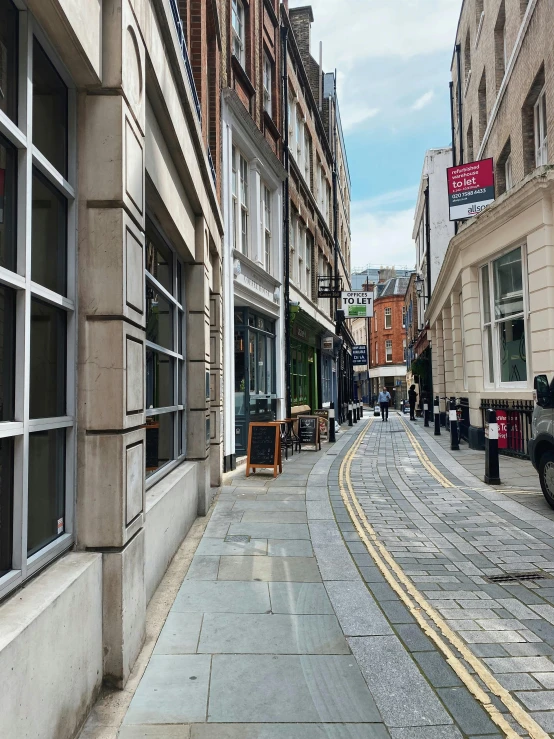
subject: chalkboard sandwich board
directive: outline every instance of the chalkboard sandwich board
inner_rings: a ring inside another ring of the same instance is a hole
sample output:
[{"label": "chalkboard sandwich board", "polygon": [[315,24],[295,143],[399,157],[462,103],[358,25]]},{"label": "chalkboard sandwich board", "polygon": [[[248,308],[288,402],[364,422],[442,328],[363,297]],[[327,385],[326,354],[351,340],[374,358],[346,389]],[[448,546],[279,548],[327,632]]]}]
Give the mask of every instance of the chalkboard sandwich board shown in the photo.
[{"label": "chalkboard sandwich board", "polygon": [[328,409],[319,409],[313,411],[313,415],[318,416],[320,421],[320,439],[328,440],[329,432],[329,413]]},{"label": "chalkboard sandwich board", "polygon": [[250,476],[250,471],[263,468],[273,468],[273,476],[277,478],[278,470],[280,474],[282,470],[280,439],[280,422],[251,422],[249,425],[247,455],[247,461],[246,476]]},{"label": "chalkboard sandwich board", "polygon": [[298,434],[300,441],[301,449],[305,445],[313,446],[315,451],[321,449],[320,430],[320,420],[318,416],[298,416]]}]

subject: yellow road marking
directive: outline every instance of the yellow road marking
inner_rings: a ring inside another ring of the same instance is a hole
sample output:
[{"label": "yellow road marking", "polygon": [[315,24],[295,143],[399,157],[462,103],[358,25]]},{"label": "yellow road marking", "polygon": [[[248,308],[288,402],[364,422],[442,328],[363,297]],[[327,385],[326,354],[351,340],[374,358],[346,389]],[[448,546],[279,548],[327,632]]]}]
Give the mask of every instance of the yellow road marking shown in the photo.
[{"label": "yellow road marking", "polygon": [[[531,739],[549,739],[549,736],[496,679],[483,662],[471,652],[465,643],[448,625],[407,576],[382,543],[368,520],[354,492],[350,474],[351,464],[366,434],[373,422],[371,419],[347,453],[342,462],[339,471],[339,485],[343,501],[355,526],[369,553],[388,583],[401,599],[424,632],[444,655],[448,663],[477,700],[481,703],[493,721],[508,739],[520,739],[518,735],[453,651],[450,646],[454,646],[491,692],[499,698],[519,725],[527,731]],[[423,612],[431,619],[441,632],[442,637],[423,616]],[[438,474],[446,480],[430,461],[419,446],[421,454]],[[455,487],[448,481],[450,487]],[[345,480],[348,493],[344,484]]]},{"label": "yellow road marking", "polygon": [[413,447],[418,457],[423,465],[432,476],[445,488],[455,488],[456,486],[447,479],[436,467],[427,456],[423,450],[419,442],[401,417],[400,420]]}]

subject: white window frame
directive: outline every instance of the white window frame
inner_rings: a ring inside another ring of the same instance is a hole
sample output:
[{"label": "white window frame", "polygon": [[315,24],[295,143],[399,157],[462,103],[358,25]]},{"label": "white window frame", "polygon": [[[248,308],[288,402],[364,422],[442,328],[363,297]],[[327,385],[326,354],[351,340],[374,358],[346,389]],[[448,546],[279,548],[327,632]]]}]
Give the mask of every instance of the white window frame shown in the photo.
[{"label": "white window frame", "polygon": [[312,300],[311,271],[311,262],[314,245],[314,241],[310,234],[306,229],[305,234],[305,277],[306,283],[305,292],[308,299]]},{"label": "white window frame", "polygon": [[289,235],[290,241],[290,252],[289,265],[290,279],[295,285],[297,282],[296,274],[297,264],[297,224],[298,216],[293,212],[291,212],[290,223],[290,231]]},{"label": "white window frame", "polygon": [[[479,271],[479,286],[481,313],[483,364],[483,383],[485,389],[530,389],[532,376],[531,358],[529,350],[529,333],[530,329],[529,318],[528,276],[526,248],[524,244],[515,244],[494,255],[489,261],[481,265]],[[523,295],[523,310],[506,318],[496,319],[494,309],[494,263],[503,256],[517,249],[521,248],[521,260]],[[508,320],[523,318],[524,322],[526,367],[527,376],[526,381],[501,382],[500,354],[500,335],[501,325]],[[483,282],[483,274],[486,267],[488,268],[490,311],[490,321],[485,323],[485,314]],[[489,351],[487,337],[487,328],[491,331],[493,382],[487,378],[489,362]]]},{"label": "white window frame", "polygon": [[[145,488],[148,489],[157,483],[183,461],[186,455],[186,411],[184,403],[186,396],[186,366],[185,355],[186,339],[185,278],[184,263],[179,259],[173,246],[151,213],[147,213],[157,240],[162,240],[172,255],[172,293],[167,290],[145,269],[145,287],[150,284],[173,308],[173,324],[172,329],[173,347],[169,349],[145,339],[145,347],[173,359],[173,390],[174,402],[171,406],[160,408],[146,408],[145,417],[162,415],[170,413],[174,414],[173,433],[173,458],[145,479]],[[179,429],[182,435],[182,452],[179,448]],[[180,265],[181,275],[180,285],[178,278],[178,265]],[[181,334],[181,351],[179,351],[179,334]],[[179,388],[181,388],[181,404],[179,400]]]},{"label": "white window frame", "polygon": [[387,339],[386,341],[385,339],[385,363],[388,364],[392,364],[393,360],[393,343],[391,339]]},{"label": "white window frame", "polygon": [[304,290],[304,281],[305,277],[304,268],[305,257],[306,235],[306,229],[303,225],[299,224],[298,233],[298,248],[297,252],[298,256],[298,265],[297,269],[298,281],[298,286],[301,292]]},{"label": "white window frame", "polygon": [[384,312],[384,329],[388,330],[393,328],[392,327],[392,308],[390,307],[385,307]]},{"label": "white window frame", "polygon": [[232,0],[232,26],[233,48],[233,53],[243,68],[245,65],[245,12],[242,0]]},{"label": "white window frame", "polygon": [[266,184],[262,182],[261,184],[262,200],[261,204],[262,226],[262,239],[264,258],[264,267],[267,273],[271,275],[272,263],[271,253],[272,249],[272,212],[271,203],[272,193]]},{"label": "white window frame", "polygon": [[263,106],[268,115],[272,117],[272,97],[273,75],[273,65],[266,51],[264,49],[263,62]]},{"label": "white window frame", "polygon": [[509,191],[513,186],[512,159],[511,152],[506,159],[504,166],[505,174],[505,185],[506,191]]},{"label": "white window frame", "polygon": [[[0,438],[13,438],[12,569],[0,578],[0,598],[4,596],[73,545],[74,537],[74,500],[76,485],[76,313],[76,227],[77,219],[76,90],[69,74],[30,12],[22,9],[19,14],[18,67],[18,112],[16,124],[0,110],[0,132],[17,151],[16,272],[0,267],[0,279],[3,285],[15,291],[15,374],[14,421],[0,422]],[[63,533],[31,556],[27,555],[29,436],[33,431],[47,431],[65,428],[65,477]],[[32,296],[66,313],[66,416],[33,419],[29,417],[31,309]],[[65,199],[67,204],[66,264],[67,276],[66,295],[61,295],[31,280],[32,167],[36,168]],[[33,144],[33,97],[32,93],[33,43],[35,37],[67,87],[67,178],[63,176]],[[23,8],[23,2],[16,2],[16,7]]]},{"label": "white window frame", "polygon": [[548,160],[548,140],[547,131],[546,108],[546,87],[543,87],[534,106],[534,133],[535,151],[536,167],[547,164]]},{"label": "white window frame", "polygon": [[[249,165],[248,161],[237,146],[233,144],[232,149],[232,216],[233,238],[233,247],[246,256],[249,256],[249,232],[250,228],[249,207]],[[246,227],[244,231],[243,227],[244,222]]]},{"label": "white window frame", "polygon": [[310,187],[310,169],[311,165],[310,148],[311,138],[309,132],[308,126],[306,124],[304,127],[304,177],[306,182]]}]

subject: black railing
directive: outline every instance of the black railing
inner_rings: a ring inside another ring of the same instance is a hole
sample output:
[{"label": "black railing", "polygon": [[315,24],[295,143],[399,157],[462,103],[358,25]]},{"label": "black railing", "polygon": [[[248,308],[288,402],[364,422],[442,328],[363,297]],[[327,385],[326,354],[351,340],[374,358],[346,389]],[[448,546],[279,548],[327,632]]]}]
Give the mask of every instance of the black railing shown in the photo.
[{"label": "black railing", "polygon": [[483,427],[485,423],[485,414],[487,409],[496,410],[499,427],[499,453],[524,458],[529,458],[528,449],[528,442],[532,435],[532,426],[533,402],[529,400],[522,400],[482,399],[480,407],[482,412]]},{"label": "black railing", "polygon": [[188,51],[182,22],[176,0],[169,0],[176,29],[181,52],[188,78],[195,105],[197,116],[201,124],[202,122],[202,116],[200,102],[196,88]]}]

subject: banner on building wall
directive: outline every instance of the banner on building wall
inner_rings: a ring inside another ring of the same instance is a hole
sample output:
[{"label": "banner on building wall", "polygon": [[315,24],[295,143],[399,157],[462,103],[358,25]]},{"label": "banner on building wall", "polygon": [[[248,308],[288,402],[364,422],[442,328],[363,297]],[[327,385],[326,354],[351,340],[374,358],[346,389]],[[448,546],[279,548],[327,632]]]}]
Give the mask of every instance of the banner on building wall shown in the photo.
[{"label": "banner on building wall", "polygon": [[447,175],[450,221],[466,219],[479,214],[495,200],[495,194],[493,158],[486,159],[453,167],[447,168]]},{"label": "banner on building wall", "polygon": [[341,305],[346,318],[368,318],[373,316],[373,300],[374,296],[373,292],[355,291],[350,292],[341,292]]},{"label": "banner on building wall", "polygon": [[353,365],[367,365],[368,362],[367,357],[367,345],[355,345],[352,347]]}]

